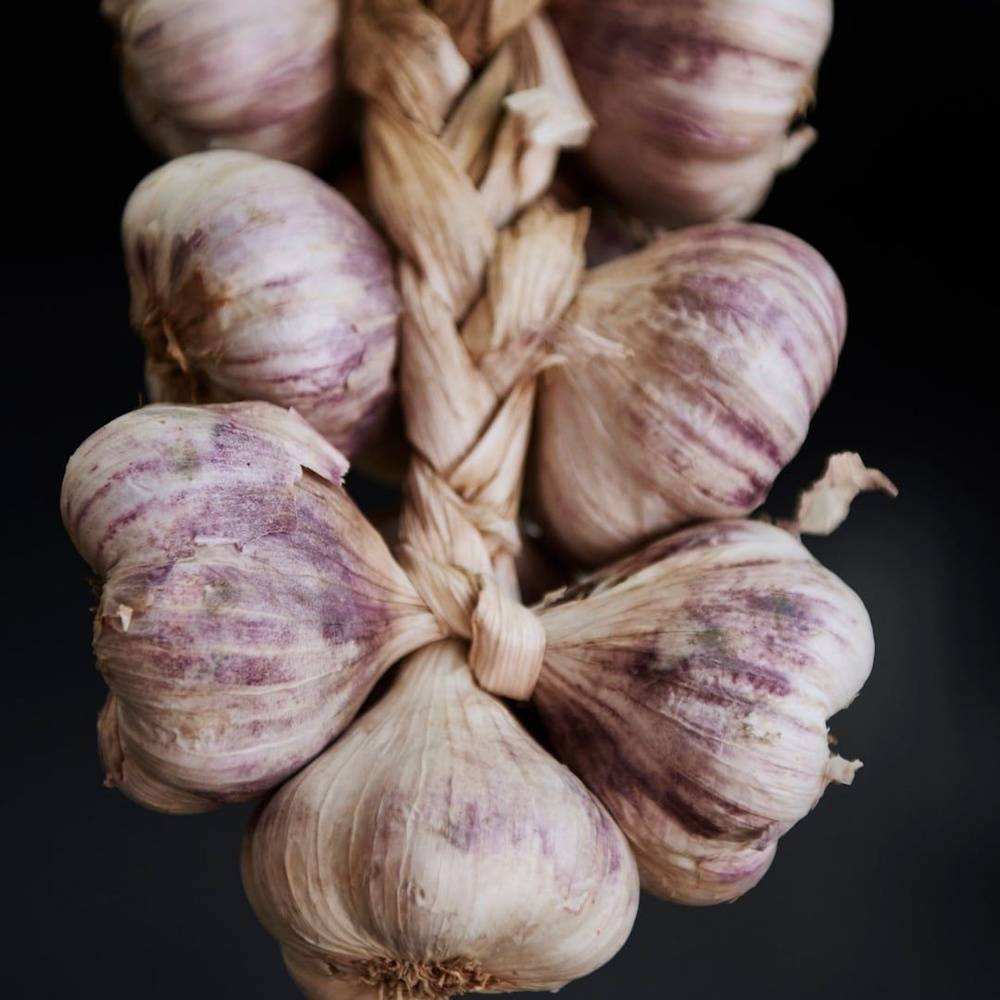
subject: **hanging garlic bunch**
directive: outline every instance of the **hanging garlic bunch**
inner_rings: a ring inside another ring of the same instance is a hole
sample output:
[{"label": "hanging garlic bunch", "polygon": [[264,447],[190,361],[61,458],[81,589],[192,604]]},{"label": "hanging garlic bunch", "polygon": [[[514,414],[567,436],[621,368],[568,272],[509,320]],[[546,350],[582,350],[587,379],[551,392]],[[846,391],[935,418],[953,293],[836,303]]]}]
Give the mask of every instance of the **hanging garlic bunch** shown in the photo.
[{"label": "hanging garlic bunch", "polygon": [[[205,153],[178,160],[146,179],[131,198],[123,224],[136,324],[148,345],[150,387],[160,397],[215,405],[152,405],[95,433],[69,461],[61,510],[71,537],[101,582],[94,648],[111,692],[98,728],[110,782],[150,807],[184,813],[271,791],[249,828],[242,857],[245,888],[299,987],[314,1000],[442,1000],[455,994],[555,989],[605,963],[624,942],[635,916],[638,886],[688,904],[734,899],[762,877],[782,835],[811,809],[830,782],[849,782],[858,764],[830,754],[826,721],[855,697],[872,666],[872,626],[858,597],[807,553],[797,535],[835,529],[859,489],[895,489],[854,455],[838,455],[786,525],[738,520],[760,502],[801,441],[835,370],[846,319],[841,287],[826,262],[802,241],[769,227],[719,222],[660,238],[645,250],[584,274],[587,211],[564,212],[544,198],[560,149],[583,144],[592,125],[552,30],[532,0],[351,0],[347,52],[349,82],[366,100],[363,140],[370,202],[397,249],[398,302],[384,248],[355,211],[302,171],[245,153]],[[588,4],[597,24],[619,7],[625,28],[604,38],[611,62],[663,24],[683,33],[667,76],[704,75],[706,108],[722,99],[758,21],[767,28],[741,79],[755,141],[686,150],[689,159],[773,160],[776,124],[820,30],[820,3],[806,3],[798,18],[756,0],[737,12],[714,5]],[[412,452],[394,557],[341,490],[345,450],[357,450],[389,392],[396,314],[402,313],[401,395]],[[551,537],[577,562],[614,563],[528,609],[517,598],[521,480],[533,430],[535,505]],[[494,696],[534,699],[558,764]],[[777,56],[786,60],[759,114],[760,78]],[[733,196],[710,169],[701,209]],[[379,677],[405,656],[387,688],[355,719]],[[300,411],[257,402],[222,402],[257,395]]]},{"label": "hanging garlic bunch", "polygon": [[339,486],[347,465],[343,457],[299,418],[265,403],[211,406],[150,406],[119,418],[90,437],[69,460],[60,506],[67,531],[101,583],[94,629],[94,650],[110,692],[100,723],[101,749],[110,782],[144,805],[170,812],[191,812],[261,794],[298,769],[345,727],[384,670],[402,655],[443,634],[373,529]]},{"label": "hanging garlic bunch", "polygon": [[138,128],[153,146],[169,158],[216,147],[243,149],[310,167],[319,166],[331,147],[336,131],[335,110],[339,0],[124,0],[102,0],[102,10],[118,35],[126,100]]},{"label": "hanging garlic bunch", "polygon": [[663,235],[645,249],[589,271],[557,334],[568,362],[546,374],[540,395],[534,476],[538,512],[550,537],[572,556],[595,566],[662,532],[694,520],[738,516],[750,512],[764,500],[777,474],[802,445],[811,417],[832,380],[845,331],[846,311],[841,286],[827,262],[806,243],[779,230],[754,224],[719,223]]},{"label": "hanging garlic bunch", "polygon": [[816,71],[831,32],[833,0],[580,0],[552,0],[551,9],[578,82],[599,124],[585,155],[594,173],[625,205],[645,218],[673,226],[751,215],[765,199],[777,172],[792,166],[816,138],[809,126],[788,127],[810,102]]},{"label": "hanging garlic bunch", "polygon": [[353,207],[333,189],[300,168],[240,151],[213,151],[182,157],[156,170],[138,185],[125,207],[122,230],[131,291],[131,318],[147,349],[147,383],[154,401],[213,402],[259,399],[294,408],[336,446],[351,456],[377,435],[392,400],[399,304],[389,253],[378,235]]},{"label": "hanging garlic bunch", "polygon": [[244,880],[255,911],[280,944],[292,975],[312,1000],[370,995],[376,997],[442,998],[472,992],[555,989],[603,964],[618,950],[631,929],[638,902],[638,880],[632,855],[620,831],[579,780],[538,746],[502,704],[475,686],[460,646],[453,642],[431,645],[406,661],[388,694],[352,726],[350,732],[274,795],[253,822],[244,848]]}]

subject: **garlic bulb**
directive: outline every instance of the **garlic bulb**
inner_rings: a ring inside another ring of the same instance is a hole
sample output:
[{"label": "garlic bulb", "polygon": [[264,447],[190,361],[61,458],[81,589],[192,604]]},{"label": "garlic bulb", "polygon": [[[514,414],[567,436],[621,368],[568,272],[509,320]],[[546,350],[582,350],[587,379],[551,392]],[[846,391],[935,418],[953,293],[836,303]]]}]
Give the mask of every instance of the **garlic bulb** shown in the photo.
[{"label": "garlic bulb", "polygon": [[336,46],[339,23],[339,0],[126,0],[103,0],[102,10],[117,32],[123,68],[123,88],[133,119],[147,140],[168,158],[216,147],[243,149],[310,167],[319,166],[330,149],[336,130],[335,102],[337,86]]},{"label": "garlic bulb", "polygon": [[813,807],[830,781],[849,783],[858,764],[830,755],[826,720],[851,702],[869,674],[874,654],[870,619],[856,594],[815,561],[796,538],[780,528],[752,520],[705,523],[665,538],[561,594],[552,595],[542,614],[549,645],[534,697],[558,754],[605,804],[633,844],[646,890],[685,903],[712,903],[735,898],[759,881],[773,858],[778,838]]},{"label": "garlic bulb", "polygon": [[261,399],[294,408],[335,445],[349,455],[377,435],[391,404],[399,306],[390,257],[384,243],[357,211],[331,187],[297,167],[238,151],[212,151],[175,160],[154,171],[137,186],[125,209],[122,229],[132,297],[131,320],[146,344],[149,391],[155,400],[203,402]]},{"label": "garlic bulb", "polygon": [[442,634],[379,538],[339,485],[347,462],[298,416],[261,402],[201,407],[157,405],[127,414],[92,435],[70,459],[62,490],[62,516],[70,537],[101,582],[94,632],[96,659],[111,691],[100,725],[101,748],[110,781],[139,802],[164,811],[190,812],[253,796],[275,785],[319,752],[349,722],[380,675],[395,659]]},{"label": "garlic bulb", "polygon": [[555,989],[607,962],[627,938],[638,906],[638,881],[633,858],[620,831],[575,776],[540,748],[502,704],[475,686],[458,643],[444,641],[410,656],[388,693],[333,746],[277,792],[253,821],[244,849],[244,883],[257,914],[280,943],[292,975],[312,1000],[354,997],[441,998],[468,992]]},{"label": "garlic bulb", "polygon": [[[666,530],[697,519],[731,517],[748,513],[763,501],[778,473],[803,443],[811,417],[832,379],[845,332],[846,310],[840,283],[824,259],[804,242],[774,228],[742,223],[719,223],[663,235],[647,248],[590,271],[560,326],[567,363],[546,373],[539,400],[534,486],[539,517],[551,538],[572,556],[595,566]],[[598,349],[583,351],[577,346],[597,341]]]},{"label": "garlic bulb", "polygon": [[671,226],[750,216],[765,199],[777,171],[792,166],[815,139],[814,130],[804,126],[788,132],[790,123],[811,100],[813,80],[832,28],[833,0],[553,0],[550,8],[582,92],[598,123],[586,155],[593,172],[628,206],[648,218]]}]

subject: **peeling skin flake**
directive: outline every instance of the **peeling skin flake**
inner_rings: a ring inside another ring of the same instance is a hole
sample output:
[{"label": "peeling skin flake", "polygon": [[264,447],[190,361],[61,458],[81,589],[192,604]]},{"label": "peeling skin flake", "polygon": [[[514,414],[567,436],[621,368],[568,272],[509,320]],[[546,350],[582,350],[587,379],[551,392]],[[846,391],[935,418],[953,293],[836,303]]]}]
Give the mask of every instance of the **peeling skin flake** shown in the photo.
[{"label": "peeling skin flake", "polygon": [[848,516],[851,504],[859,493],[867,491],[880,491],[892,497],[898,496],[898,489],[880,470],[867,468],[857,453],[839,453],[830,457],[822,477],[801,495],[794,519],[778,523],[787,530],[795,534],[828,535],[837,529]]}]

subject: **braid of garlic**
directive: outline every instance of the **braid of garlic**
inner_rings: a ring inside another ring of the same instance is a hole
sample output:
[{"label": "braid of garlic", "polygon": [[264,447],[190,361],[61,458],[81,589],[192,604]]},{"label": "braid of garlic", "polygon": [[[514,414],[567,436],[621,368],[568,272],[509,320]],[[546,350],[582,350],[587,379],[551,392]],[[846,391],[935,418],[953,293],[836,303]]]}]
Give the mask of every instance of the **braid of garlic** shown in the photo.
[{"label": "braid of garlic", "polygon": [[592,125],[551,27],[535,11],[539,0],[354,0],[349,27],[347,70],[350,81],[367,99],[363,138],[367,177],[373,204],[400,254],[398,273],[403,303],[401,382],[408,436],[414,451],[400,531],[400,558],[426,602],[453,631],[472,640],[469,662],[481,686],[495,693],[527,699],[541,667],[545,643],[543,627],[518,601],[512,558],[518,547],[517,515],[537,374],[542,366],[542,336],[572,300],[583,270],[588,211],[566,213],[539,199],[551,181],[560,149],[583,143]]}]

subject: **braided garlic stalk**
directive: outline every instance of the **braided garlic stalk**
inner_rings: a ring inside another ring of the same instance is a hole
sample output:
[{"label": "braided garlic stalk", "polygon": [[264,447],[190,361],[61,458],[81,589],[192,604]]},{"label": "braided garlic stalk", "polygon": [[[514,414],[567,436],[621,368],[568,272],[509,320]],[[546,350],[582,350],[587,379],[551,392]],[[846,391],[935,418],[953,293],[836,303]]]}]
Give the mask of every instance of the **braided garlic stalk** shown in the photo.
[{"label": "braided garlic stalk", "polygon": [[[465,660],[485,690],[528,698],[543,663],[545,629],[518,601],[512,558],[518,547],[517,510],[530,427],[541,335],[569,305],[582,273],[586,212],[564,213],[536,199],[550,182],[559,148],[581,142],[590,127],[549,27],[522,4],[494,4],[496,19],[463,18],[476,5],[441,5],[443,21],[420,3],[367,2],[352,8],[349,75],[369,100],[363,136],[371,199],[401,254],[399,281],[403,303],[401,393],[413,452],[400,531],[399,556],[417,590],[440,621],[471,643],[439,642],[408,658],[390,694],[265,807],[247,837],[243,873],[254,908],[281,943],[290,971],[309,997],[446,997],[456,993],[556,988],[609,960],[628,935],[638,902],[635,863],[621,833],[579,780],[539,748],[502,705],[474,685]],[[470,87],[471,60],[492,55]]]}]

